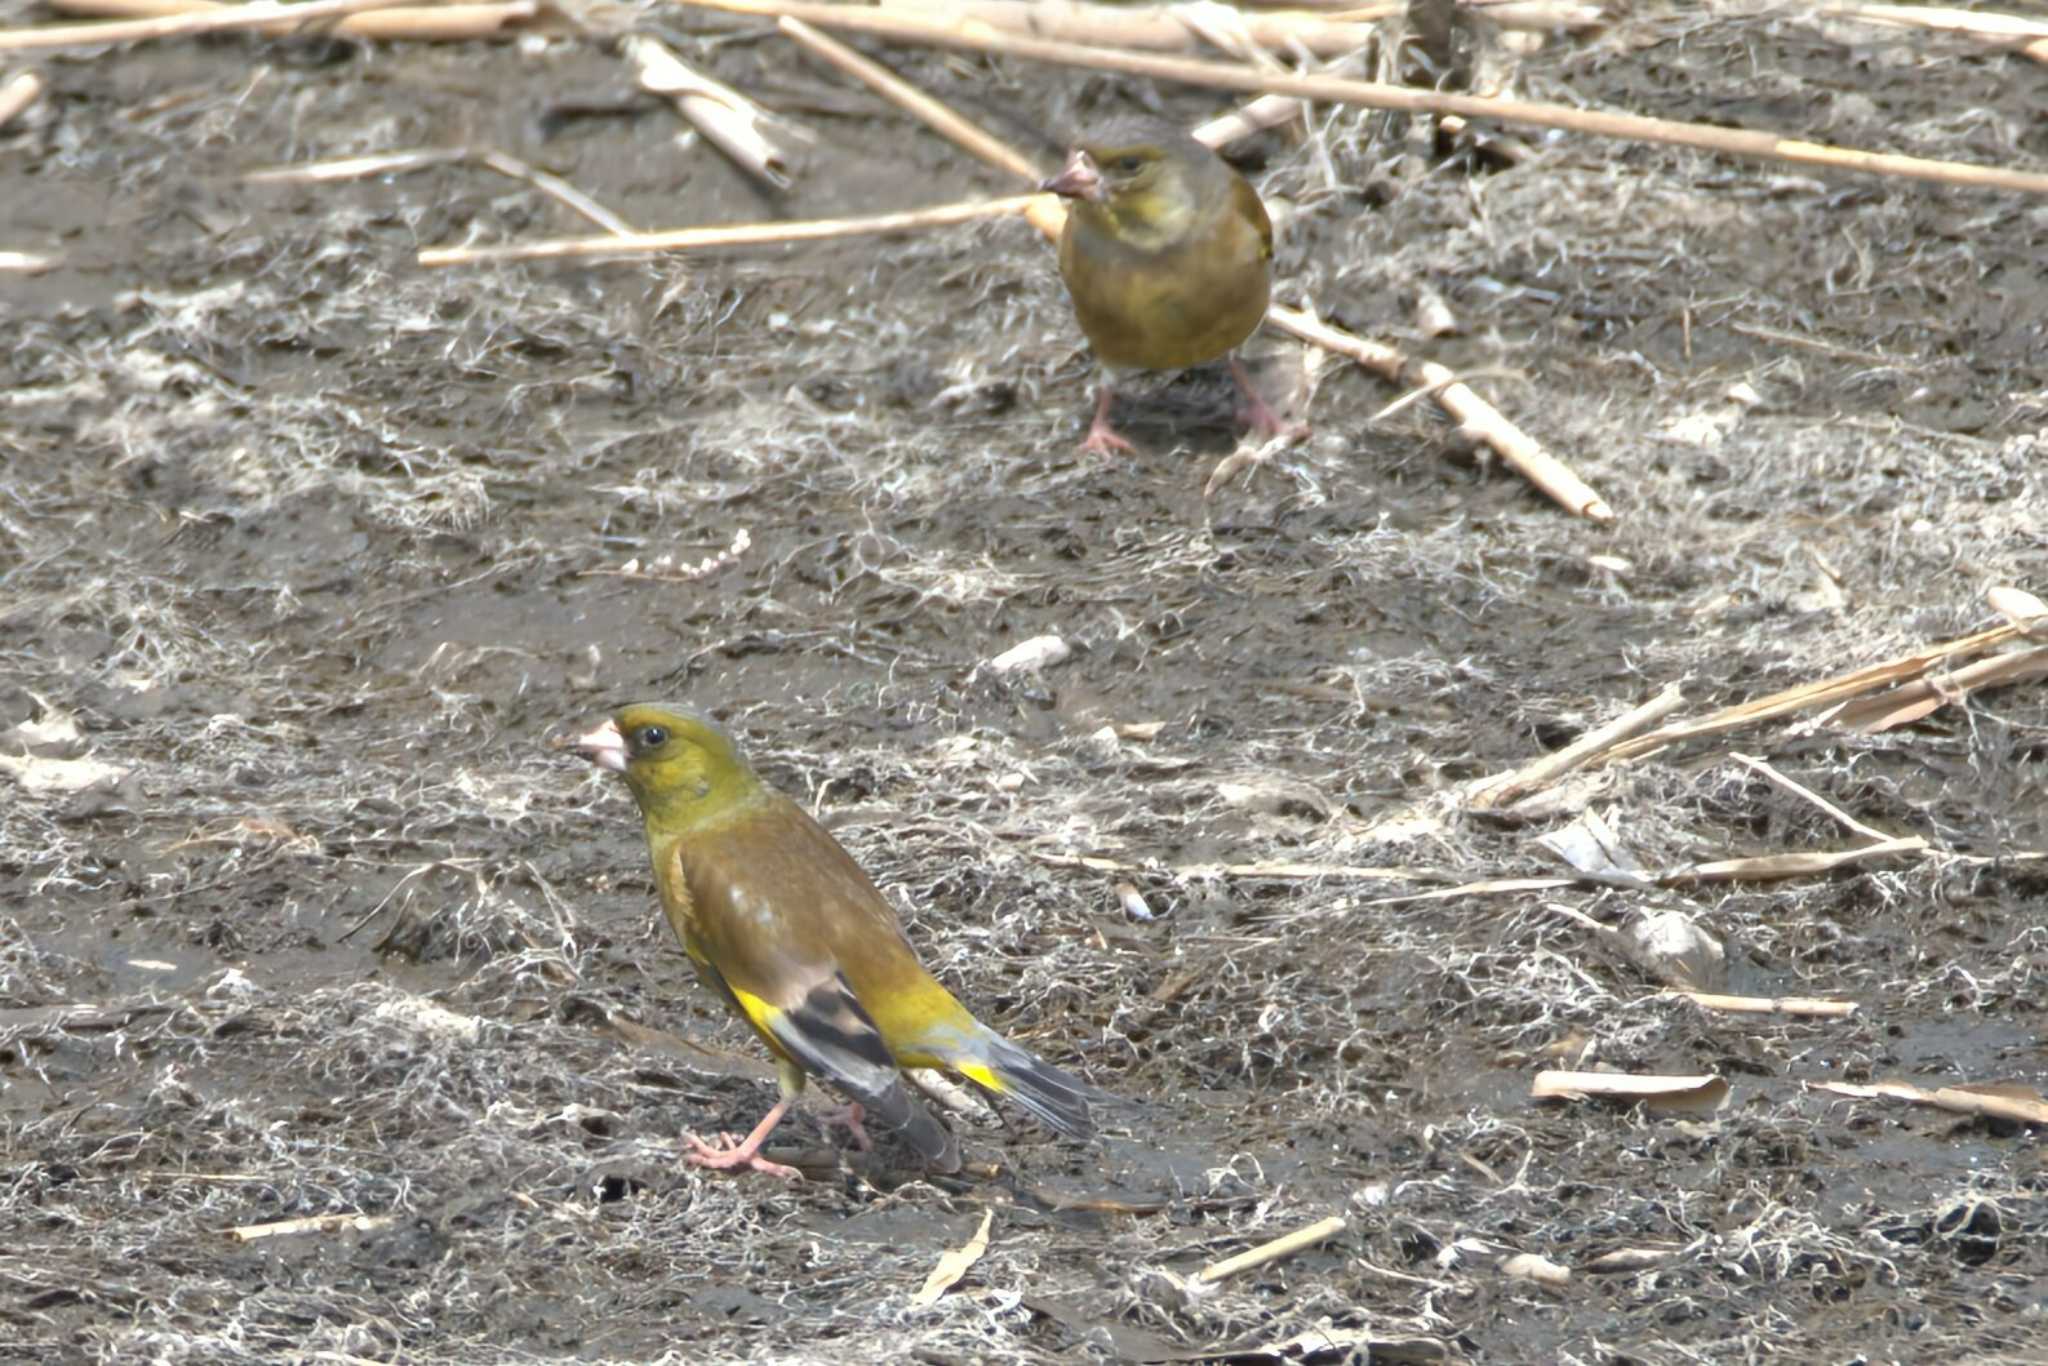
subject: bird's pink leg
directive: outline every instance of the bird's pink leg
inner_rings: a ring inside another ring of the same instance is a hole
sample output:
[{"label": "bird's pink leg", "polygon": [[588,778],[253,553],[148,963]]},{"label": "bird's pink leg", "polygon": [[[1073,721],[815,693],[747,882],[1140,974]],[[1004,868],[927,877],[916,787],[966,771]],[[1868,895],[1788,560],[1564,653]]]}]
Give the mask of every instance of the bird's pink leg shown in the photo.
[{"label": "bird's pink leg", "polygon": [[850,1102],[844,1106],[832,1109],[819,1116],[820,1125],[828,1127],[836,1125],[847,1129],[856,1150],[864,1153],[872,1150],[872,1141],[864,1127],[864,1109],[859,1102]]},{"label": "bird's pink leg", "polygon": [[1100,386],[1094,417],[1080,448],[1083,452],[1105,455],[1118,454],[1136,454],[1132,443],[1117,433],[1110,425],[1109,412],[1113,391],[1112,386],[1106,379]]},{"label": "bird's pink leg", "polygon": [[1246,400],[1246,412],[1250,425],[1267,437],[1282,435],[1297,438],[1308,435],[1309,429],[1305,424],[1289,422],[1281,418],[1255,389],[1245,368],[1237,356],[1233,353],[1229,359],[1230,369]]},{"label": "bird's pink leg", "polygon": [[722,1134],[718,1145],[710,1144],[687,1132],[683,1136],[691,1150],[684,1159],[691,1165],[718,1170],[746,1169],[790,1180],[800,1179],[801,1173],[795,1168],[776,1163],[759,1156],[760,1148],[791,1107],[794,1096],[785,1096],[774,1105],[743,1141],[736,1142],[731,1134]]}]

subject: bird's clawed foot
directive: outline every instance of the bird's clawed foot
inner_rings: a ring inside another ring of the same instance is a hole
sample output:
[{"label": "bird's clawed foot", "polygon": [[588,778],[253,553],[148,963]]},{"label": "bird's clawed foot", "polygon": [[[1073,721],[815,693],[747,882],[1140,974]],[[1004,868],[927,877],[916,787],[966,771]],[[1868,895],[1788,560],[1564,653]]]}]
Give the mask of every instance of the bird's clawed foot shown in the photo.
[{"label": "bird's clawed foot", "polygon": [[787,1180],[799,1180],[802,1174],[796,1168],[774,1162],[759,1155],[759,1143],[751,1136],[744,1142],[729,1132],[718,1135],[716,1143],[708,1143],[694,1134],[686,1132],[683,1137],[690,1149],[685,1159],[690,1165],[715,1170],[749,1170]]},{"label": "bird's clawed foot", "polygon": [[857,1102],[850,1102],[842,1107],[837,1107],[818,1116],[820,1124],[827,1128],[837,1126],[847,1129],[855,1150],[864,1153],[872,1151],[872,1141],[864,1127],[864,1108]]},{"label": "bird's clawed foot", "polygon": [[1108,420],[1113,390],[1107,382],[1100,387],[1095,412],[1089,429],[1080,446],[1081,452],[1107,456],[1120,454],[1129,455],[1137,453],[1135,446],[1115,431]]},{"label": "bird's clawed foot", "polygon": [[1269,405],[1252,384],[1248,373],[1240,360],[1233,354],[1229,362],[1232,373],[1238,384],[1243,398],[1239,416],[1245,423],[1266,438],[1285,437],[1290,443],[1309,436],[1311,430],[1306,423],[1292,422],[1282,417]]}]

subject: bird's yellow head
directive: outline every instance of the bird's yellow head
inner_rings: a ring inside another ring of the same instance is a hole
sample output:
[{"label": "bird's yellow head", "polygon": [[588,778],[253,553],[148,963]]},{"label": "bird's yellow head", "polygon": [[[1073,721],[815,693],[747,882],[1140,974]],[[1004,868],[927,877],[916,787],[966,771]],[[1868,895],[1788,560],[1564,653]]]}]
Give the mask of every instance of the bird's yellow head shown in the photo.
[{"label": "bird's yellow head", "polygon": [[1203,208],[1227,195],[1234,172],[1212,151],[1173,126],[1152,120],[1132,120],[1111,125],[1100,134],[1075,144],[1060,174],[1043,182],[1040,189],[1068,198],[1071,213],[1091,221],[1118,240],[1143,249],[1175,243],[1190,231]]},{"label": "bird's yellow head", "polygon": [[633,704],[620,709],[600,727],[572,742],[573,748],[601,768],[623,774],[652,834],[682,832],[719,818],[762,790],[762,785],[726,735],[706,719],[692,712],[653,704]]}]

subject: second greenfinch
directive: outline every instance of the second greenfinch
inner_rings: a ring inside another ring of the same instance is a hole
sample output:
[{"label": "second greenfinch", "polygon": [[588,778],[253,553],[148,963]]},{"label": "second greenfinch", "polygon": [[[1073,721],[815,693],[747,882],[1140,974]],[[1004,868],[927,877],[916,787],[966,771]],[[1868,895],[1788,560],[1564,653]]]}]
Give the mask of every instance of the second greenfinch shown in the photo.
[{"label": "second greenfinch", "polygon": [[1111,122],[1073,148],[1062,170],[1039,187],[1070,201],[1059,245],[1059,267],[1082,329],[1104,371],[1095,413],[1081,448],[1100,453],[1135,449],[1109,423],[1110,401],[1120,372],[1188,368],[1227,356],[1257,426],[1270,433],[1286,428],[1255,390],[1233,351],[1256,330],[1268,309],[1273,238],[1270,220],[1256,191],[1214,151],[1163,120],[1135,116]]},{"label": "second greenfinch", "polygon": [[983,1025],[922,967],[893,910],[849,853],[801,807],[756,776],[727,737],[700,715],[644,703],[623,708],[573,746],[599,767],[622,774],[641,812],[662,908],[702,980],[756,1031],[776,1058],[780,1099],[742,1141],[725,1134],[716,1145],[687,1134],[691,1164],[718,1169],[742,1168],[793,1178],[798,1172],[761,1156],[761,1147],[813,1075],[831,1083],[853,1101],[841,1119],[865,1148],[864,1117],[900,1134],[938,1171],[957,1171],[961,1161],[955,1137],[904,1087],[901,1069],[923,1067],[947,1070],[992,1095],[1011,1099],[1061,1135],[1085,1140],[1094,1134],[1089,1103],[1104,1094]]}]

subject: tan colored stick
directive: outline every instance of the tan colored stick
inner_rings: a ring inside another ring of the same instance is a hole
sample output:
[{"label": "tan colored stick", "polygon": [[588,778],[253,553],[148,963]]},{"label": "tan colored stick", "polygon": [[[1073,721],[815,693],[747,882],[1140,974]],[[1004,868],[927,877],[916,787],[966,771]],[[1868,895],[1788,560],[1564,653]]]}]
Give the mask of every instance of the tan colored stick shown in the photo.
[{"label": "tan colored stick", "polygon": [[1947,32],[1996,47],[2012,47],[2036,61],[2048,62],[2048,21],[2003,14],[1924,5],[1836,3],[1823,6],[1819,14],[1877,24],[1910,27]]},{"label": "tan colored stick", "polygon": [[[538,0],[506,0],[502,3],[458,3],[424,6],[409,3],[375,13],[356,15],[343,20],[332,30],[340,35],[375,40],[465,41],[500,35],[507,26],[534,18],[539,11]],[[233,10],[240,6],[220,0],[47,0],[52,8],[65,13],[137,18]],[[279,32],[288,30],[274,25],[264,31]]]},{"label": "tan colored stick", "polygon": [[1466,802],[1470,808],[1484,810],[1500,807],[1588,763],[1608,749],[1652,727],[1685,703],[1680,684],[1668,683],[1655,697],[1585,734],[1575,742],[1516,771],[1485,782]]},{"label": "tan colored stick", "polygon": [[1603,763],[1633,759],[1682,741],[1731,731],[1750,724],[1813,707],[1844,701],[1915,677],[1950,660],[1976,655],[2020,634],[2015,626],[2001,626],[1919,650],[1892,660],[1815,683],[1806,684],[1723,709],[1699,719],[1666,727],[1621,744],[1598,760]]},{"label": "tan colored stick", "polygon": [[225,6],[220,9],[129,21],[0,31],[0,51],[95,46],[252,28],[279,33],[295,33],[310,21],[396,7],[402,0],[312,0],[308,3],[286,4],[270,0],[256,0],[252,3]]},{"label": "tan colored stick", "polygon": [[808,0],[678,0],[681,4],[727,12],[796,17],[821,26],[858,30],[892,41],[953,47],[1199,85],[1433,115],[1448,115],[1553,128],[1596,136],[1691,147],[1726,155],[2048,196],[2048,174],[1865,151],[1780,137],[1771,133],[1717,127],[1538,102],[1475,97],[1337,77],[1266,72],[1235,64],[1112,50],[1008,35],[980,26],[950,27],[864,6],[813,3]]},{"label": "tan colored stick", "polygon": [[454,147],[404,150],[395,152],[260,169],[243,174],[242,180],[251,183],[318,183],[405,172],[458,162],[475,162],[505,176],[527,182],[590,221],[614,234],[627,235],[635,232],[630,224],[566,181],[506,153],[487,148]]},{"label": "tan colored stick", "polygon": [[1348,1225],[1344,1218],[1334,1216],[1203,1268],[1194,1279],[1202,1284],[1213,1284],[1239,1272],[1252,1269],[1314,1246],[1344,1231]]},{"label": "tan colored stick", "polygon": [[860,218],[742,224],[585,238],[561,239],[483,247],[438,247],[422,249],[416,259],[423,268],[502,261],[640,255],[674,251],[834,239],[950,225],[1025,213],[1040,196],[1028,195],[988,201],[974,201],[902,213]]},{"label": "tan colored stick", "polygon": [[1448,369],[1435,362],[1412,362],[1391,347],[1359,338],[1323,323],[1306,313],[1276,304],[1269,309],[1268,321],[1295,336],[1348,357],[1383,376],[1429,390],[1470,436],[1485,443],[1563,508],[1596,522],[1611,522],[1616,513],[1593,488],[1502,415]]},{"label": "tan colored stick", "polygon": [[[1032,161],[952,112],[948,107],[852,49],[798,19],[786,17],[778,21],[778,28],[817,56],[876,91],[892,103],[920,119],[976,157],[1036,184],[1044,174]],[[1025,215],[1046,235],[1056,237],[1065,216],[1055,196],[1035,196]]]},{"label": "tan colored stick", "polygon": [[44,88],[44,82],[34,71],[23,71],[8,79],[0,88],[0,129],[4,129],[6,125],[27,108],[40,96]]},{"label": "tan colored stick", "polygon": [[[1197,51],[1202,44],[1198,33],[1175,13],[1175,5],[1122,6],[1066,0],[884,0],[880,8],[915,22],[958,27],[986,25],[999,30],[1092,45],[1172,51]],[[1247,38],[1261,47],[1287,51],[1297,46],[1319,57],[1352,51],[1372,40],[1373,25],[1302,12],[1237,13],[1233,16]]]},{"label": "tan colored stick", "polygon": [[1827,1018],[1841,1018],[1853,1015],[1860,1009],[1856,1002],[1799,997],[1769,998],[1726,995],[1687,990],[1667,991],[1656,999],[1687,999],[1707,1010],[1743,1014],[1782,1014],[1800,1017]]}]

